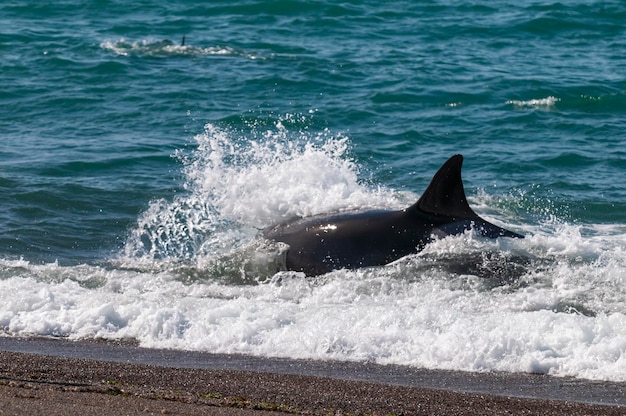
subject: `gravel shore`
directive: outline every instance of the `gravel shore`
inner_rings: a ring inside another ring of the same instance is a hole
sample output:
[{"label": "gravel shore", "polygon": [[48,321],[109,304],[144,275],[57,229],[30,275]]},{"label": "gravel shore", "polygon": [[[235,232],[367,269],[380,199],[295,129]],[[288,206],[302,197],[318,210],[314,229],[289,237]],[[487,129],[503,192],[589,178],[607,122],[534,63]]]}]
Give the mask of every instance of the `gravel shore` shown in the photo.
[{"label": "gravel shore", "polygon": [[306,375],[280,374],[267,372],[178,368],[132,363],[126,363],[18,352],[0,351],[0,415],[130,414],[247,415],[270,413],[339,415],[352,414],[383,415],[467,415],[471,414],[508,415],[626,415],[626,407],[567,401],[511,397],[369,382],[344,380]]}]

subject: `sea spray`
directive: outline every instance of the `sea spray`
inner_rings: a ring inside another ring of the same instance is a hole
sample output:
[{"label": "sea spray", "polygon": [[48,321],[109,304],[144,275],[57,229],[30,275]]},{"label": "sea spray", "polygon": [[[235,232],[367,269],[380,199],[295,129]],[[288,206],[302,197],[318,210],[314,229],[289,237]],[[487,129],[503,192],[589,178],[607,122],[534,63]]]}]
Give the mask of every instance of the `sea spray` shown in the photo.
[{"label": "sea spray", "polygon": [[290,132],[279,118],[273,128],[260,128],[254,125],[243,131],[207,124],[203,133],[195,136],[195,146],[190,153],[179,152],[178,156],[184,166],[186,193],[171,201],[157,200],[141,215],[126,244],[125,256],[132,257],[202,262],[211,257],[227,254],[251,242],[262,228],[289,217],[313,215],[317,213],[364,207],[398,205],[396,198],[378,188],[371,190],[360,183],[357,165],[349,157],[349,139],[341,135],[335,136],[327,130],[315,134],[304,131]]}]

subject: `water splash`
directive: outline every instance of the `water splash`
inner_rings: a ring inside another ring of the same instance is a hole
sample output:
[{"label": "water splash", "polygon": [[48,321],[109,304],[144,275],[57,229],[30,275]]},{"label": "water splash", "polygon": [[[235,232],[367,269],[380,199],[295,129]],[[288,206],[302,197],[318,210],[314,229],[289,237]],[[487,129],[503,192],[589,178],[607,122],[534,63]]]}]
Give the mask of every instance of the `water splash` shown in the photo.
[{"label": "water splash", "polygon": [[[386,207],[399,204],[396,199],[380,189],[371,190],[359,182],[358,167],[349,156],[350,139],[326,130],[315,134],[300,130],[292,132],[285,125],[293,121],[294,115],[287,115],[270,126],[250,123],[240,130],[207,124],[203,132],[194,138],[195,146],[191,152],[179,152],[178,156],[184,167],[186,193],[171,201],[157,200],[141,215],[126,245],[125,254],[127,258],[182,260],[206,266],[229,256],[241,257],[241,251],[251,252],[250,245],[260,249],[254,241],[260,229],[287,218],[366,206]],[[269,247],[268,252],[276,253],[277,247]]]}]

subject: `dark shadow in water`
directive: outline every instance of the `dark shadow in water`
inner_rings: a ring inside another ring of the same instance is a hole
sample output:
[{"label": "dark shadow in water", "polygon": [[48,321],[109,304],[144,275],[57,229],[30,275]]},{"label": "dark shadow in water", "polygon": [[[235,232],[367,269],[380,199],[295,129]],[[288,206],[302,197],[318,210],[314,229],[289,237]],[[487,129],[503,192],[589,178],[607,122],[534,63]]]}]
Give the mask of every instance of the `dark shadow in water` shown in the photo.
[{"label": "dark shadow in water", "polygon": [[[551,277],[555,273],[551,271],[560,261],[552,256],[544,257],[538,257],[502,251],[481,251],[483,252],[432,254],[419,255],[409,258],[406,265],[401,266],[402,274],[417,279],[421,279],[425,276],[436,274],[450,280],[457,281],[459,289],[477,290],[483,292],[494,290],[511,293],[530,286],[540,287],[552,285]],[[576,314],[592,317],[596,316],[596,312],[585,305],[583,299],[564,299],[552,308],[552,312]]]},{"label": "dark shadow in water", "polygon": [[481,288],[485,291],[503,287],[507,287],[514,290],[527,286],[534,282],[529,280],[529,276],[535,272],[549,269],[549,262],[544,259],[538,259],[523,255],[499,251],[483,251],[481,252],[474,252],[435,254],[423,254],[410,258],[408,266],[411,270],[411,275],[416,277],[428,274],[434,270],[451,278],[466,276],[474,276],[481,279]]}]

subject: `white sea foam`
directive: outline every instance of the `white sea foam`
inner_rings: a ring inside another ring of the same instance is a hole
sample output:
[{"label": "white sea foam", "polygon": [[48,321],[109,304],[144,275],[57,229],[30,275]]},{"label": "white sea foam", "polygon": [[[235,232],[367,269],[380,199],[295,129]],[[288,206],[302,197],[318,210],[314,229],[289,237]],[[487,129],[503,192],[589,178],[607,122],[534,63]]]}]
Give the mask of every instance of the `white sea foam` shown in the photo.
[{"label": "white sea foam", "polygon": [[545,98],[539,99],[533,99],[524,101],[518,100],[512,100],[506,101],[506,104],[512,105],[518,107],[525,107],[546,108],[550,108],[554,106],[561,99],[551,96]]},{"label": "white sea foam", "polygon": [[260,57],[252,53],[248,53],[232,47],[226,46],[198,46],[190,44],[181,45],[168,40],[161,40],[149,39],[130,41],[123,38],[115,41],[107,40],[100,44],[101,48],[122,56],[146,56],[159,57],[182,56],[224,55],[225,56],[238,56],[250,59],[257,59]]},{"label": "white sea foam", "polygon": [[[349,139],[329,132],[292,134],[281,119],[273,126],[241,132],[208,125],[191,153],[180,155],[188,179],[187,193],[171,201],[157,200],[140,217],[123,254],[108,265],[63,266],[55,263],[39,265],[20,260],[0,260],[0,326],[6,334],[30,334],[76,338],[137,339],[142,346],[298,358],[367,361],[454,370],[530,372],[626,382],[626,230],[621,226],[573,225],[547,219],[527,226],[504,224],[526,232],[526,239],[483,240],[471,232],[437,241],[420,253],[379,268],[334,272],[312,280],[294,272],[259,271],[259,264],[276,254],[257,237],[259,228],[288,216],[369,205],[391,208],[405,205],[407,196],[359,183],[358,166],[349,158]],[[515,222],[514,196],[499,204],[485,191],[470,199],[481,214]]]}]

